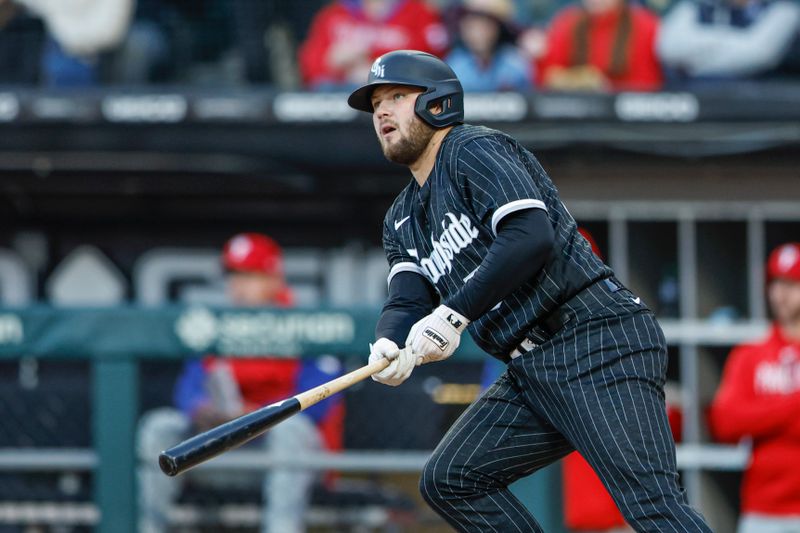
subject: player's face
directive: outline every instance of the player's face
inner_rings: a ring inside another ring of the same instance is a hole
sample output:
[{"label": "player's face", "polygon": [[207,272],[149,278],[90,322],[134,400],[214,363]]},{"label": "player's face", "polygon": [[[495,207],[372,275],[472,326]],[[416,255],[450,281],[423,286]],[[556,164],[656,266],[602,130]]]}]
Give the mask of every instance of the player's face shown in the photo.
[{"label": "player's face", "polygon": [[251,307],[261,306],[274,304],[279,293],[283,290],[284,282],[281,276],[276,274],[269,274],[242,272],[231,272],[228,277],[228,296],[232,304],[236,306]]},{"label": "player's face", "polygon": [[411,165],[420,158],[436,130],[417,117],[414,108],[417,98],[423,92],[419,88],[397,85],[378,86],[372,93],[373,115],[373,124],[384,155],[388,160],[405,165]]},{"label": "player's face", "polygon": [[768,290],[768,296],[771,309],[774,317],[777,322],[783,325],[794,325],[800,322],[800,282],[784,279],[776,279],[770,283]]}]

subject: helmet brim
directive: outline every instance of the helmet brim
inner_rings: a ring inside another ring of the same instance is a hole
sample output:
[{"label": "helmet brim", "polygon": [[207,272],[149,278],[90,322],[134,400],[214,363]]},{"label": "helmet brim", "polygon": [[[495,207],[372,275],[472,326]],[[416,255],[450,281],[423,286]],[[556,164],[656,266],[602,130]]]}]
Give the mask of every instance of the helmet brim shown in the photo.
[{"label": "helmet brim", "polygon": [[387,85],[398,85],[416,87],[425,90],[425,86],[417,84],[412,84],[397,80],[382,80],[369,83],[353,91],[348,98],[348,105],[352,108],[373,114],[374,110],[371,100],[371,96],[373,92],[378,86]]}]

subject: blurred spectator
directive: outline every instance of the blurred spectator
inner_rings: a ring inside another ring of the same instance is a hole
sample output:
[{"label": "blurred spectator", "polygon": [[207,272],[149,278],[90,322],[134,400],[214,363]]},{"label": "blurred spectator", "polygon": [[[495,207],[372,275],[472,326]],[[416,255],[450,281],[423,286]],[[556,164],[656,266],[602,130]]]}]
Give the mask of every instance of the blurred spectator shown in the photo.
[{"label": "blurred spectator", "polygon": [[[175,62],[188,61],[188,54],[182,53],[175,44],[175,28],[188,26],[181,18],[176,8],[163,0],[137,0],[134,19],[126,38],[110,60],[110,78],[112,82],[126,84],[139,84],[165,80],[171,75]],[[185,36],[189,31],[187,27],[181,33]]]},{"label": "blurred spectator", "polygon": [[244,65],[245,80],[252,83],[269,83],[288,88],[296,84],[297,66],[294,59],[296,52],[297,44],[305,39],[314,14],[325,4],[328,0],[308,0],[288,2],[281,0],[235,0],[232,4],[234,16],[236,43]]},{"label": "blurred spectator", "polygon": [[230,52],[236,28],[232,28],[234,20],[230,0],[137,0],[136,11],[133,23],[126,40],[111,60],[109,79],[115,83],[138,84],[153,82],[174,82],[218,85],[239,81],[240,75]]},{"label": "blurred spectator", "polygon": [[510,0],[465,0],[464,4],[457,14],[458,38],[456,46],[445,59],[458,76],[465,91],[525,90],[530,88],[532,83],[531,67],[515,44],[517,33],[512,21],[514,7]]},{"label": "blurred spectator", "polygon": [[514,0],[517,15],[515,21],[524,26],[544,26],[550,21],[555,13],[569,2],[562,0]]},{"label": "blurred spectator", "polygon": [[662,84],[662,72],[654,50],[658,24],[657,16],[640,6],[626,0],[583,0],[581,5],[567,7],[556,14],[548,30],[547,49],[539,64],[539,80],[543,87],[555,90],[591,90],[595,91],[620,90],[658,90]]},{"label": "blurred spectator", "polygon": [[[266,502],[262,519],[262,531],[288,533],[304,531],[304,518],[315,474],[305,470],[273,468],[266,474],[194,470],[177,478],[168,478],[157,469],[155,459],[161,451],[196,433],[204,431],[262,406],[281,400],[330,380],[341,372],[337,360],[327,357],[312,361],[281,358],[240,359],[209,356],[187,363],[176,385],[175,400],[177,408],[161,408],[146,413],[141,420],[138,439],[138,452],[143,464],[140,468],[140,531],[157,532],[168,530],[168,510],[178,496],[185,480],[201,486],[246,488],[260,486]],[[286,307],[292,304],[292,295],[284,279],[281,250],[274,241],[261,234],[246,233],[235,236],[225,245],[222,260],[228,271],[228,289],[230,301],[235,305],[247,307],[260,306]],[[280,424],[254,443],[273,453],[294,455],[323,448],[341,449],[343,404],[339,398],[329,398]]]},{"label": "blurred spectator", "polygon": [[14,0],[42,18],[50,34],[42,55],[42,82],[49,86],[83,86],[97,84],[99,76],[98,61],[100,52],[113,48],[121,42],[127,32],[133,9],[133,0]]},{"label": "blurred spectator", "polygon": [[665,66],[674,70],[677,74],[692,78],[749,78],[763,75],[779,68],[793,45],[797,45],[800,28],[800,6],[793,0],[683,0],[669,12],[663,21],[657,45],[659,55]]},{"label": "blurred spectator", "polygon": [[10,0],[0,0],[0,83],[21,84],[30,85],[38,82],[40,64],[39,60],[44,33],[44,29],[39,19],[32,17],[22,8]]},{"label": "blurred spectator", "polygon": [[800,532],[800,463],[795,462],[800,455],[800,243],[790,243],[779,247],[770,254],[767,266],[768,282],[767,295],[774,322],[771,332],[766,339],[736,347],[728,357],[720,386],[710,410],[711,431],[718,440],[734,443],[742,438],[752,439],[752,457],[743,478],[741,493],[742,513],[738,533]]},{"label": "blurred spectator", "polygon": [[580,453],[574,452],[565,457],[562,462],[563,493],[564,501],[564,523],[570,531],[590,531],[596,533],[614,533],[631,532],[617,506],[593,469]]},{"label": "blurred spectator", "polygon": [[297,43],[304,39],[314,13],[327,0],[305,0],[301,3],[278,0],[138,0],[134,21],[125,43],[113,58],[110,77],[114,82],[131,84],[170,81],[197,83],[209,82],[214,84],[265,83],[289,90],[299,85],[296,60]]},{"label": "blurred spectator", "polygon": [[374,59],[387,52],[398,49],[415,49],[441,56],[445,51],[447,44],[447,35],[438,13],[422,0],[335,0],[317,14],[308,35],[299,52],[299,59],[303,81],[308,87],[320,89],[353,87],[364,82]]}]

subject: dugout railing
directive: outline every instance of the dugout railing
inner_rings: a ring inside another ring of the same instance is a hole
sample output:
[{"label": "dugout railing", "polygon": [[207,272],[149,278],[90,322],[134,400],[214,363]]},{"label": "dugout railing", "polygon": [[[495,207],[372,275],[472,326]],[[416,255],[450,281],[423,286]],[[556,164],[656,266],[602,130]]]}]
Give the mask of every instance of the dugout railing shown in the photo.
[{"label": "dugout railing", "polygon": [[[140,358],[189,356],[192,352],[175,332],[188,313],[198,313],[198,308],[161,310],[121,309],[100,311],[40,309],[4,311],[0,317],[7,324],[16,319],[23,334],[13,342],[0,344],[3,358],[19,357],[60,358],[87,357],[92,363],[92,447],[88,449],[57,449],[17,448],[0,450],[0,471],[93,471],[93,505],[72,507],[73,521],[95,523],[99,532],[134,531],[136,516],[134,443],[138,401],[138,362]],[[356,451],[339,454],[320,454],[303,458],[273,457],[244,450],[217,458],[205,468],[267,468],[276,461],[301,467],[347,471],[392,472],[420,471],[428,451],[397,452],[389,451]],[[269,312],[270,320],[284,314],[286,320],[309,313],[352,318],[353,330],[340,326],[347,335],[347,342],[315,343],[307,337],[303,342],[303,353],[358,353],[366,343],[375,310],[355,312],[315,311]],[[747,457],[746,449],[704,445],[688,442],[679,447],[679,463],[686,474],[696,471],[741,469]],[[687,326],[667,323],[665,327],[670,343],[721,342],[729,343],[747,337],[762,326],[754,324],[753,329],[725,326],[708,329],[697,323],[694,334]],[[550,531],[559,526],[558,495],[555,471],[534,477],[535,482],[522,490],[522,497],[529,491],[530,501]],[[474,346],[468,342],[458,357],[469,359],[483,356]],[[58,507],[40,505],[28,513],[48,513],[58,517]],[[225,312],[206,309],[206,313],[224,321]],[[323,337],[329,341],[333,338],[330,332]]]}]

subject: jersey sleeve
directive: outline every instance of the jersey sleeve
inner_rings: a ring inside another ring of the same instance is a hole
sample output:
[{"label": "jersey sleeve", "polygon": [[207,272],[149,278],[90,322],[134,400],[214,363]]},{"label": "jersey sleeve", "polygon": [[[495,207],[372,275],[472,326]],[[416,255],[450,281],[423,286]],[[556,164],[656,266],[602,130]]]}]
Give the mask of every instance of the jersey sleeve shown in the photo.
[{"label": "jersey sleeve", "polygon": [[387,281],[388,286],[391,282],[392,278],[400,272],[414,272],[422,276],[427,279],[425,272],[419,265],[410,251],[403,246],[394,227],[395,222],[392,217],[392,209],[384,220],[383,231],[383,246],[390,268],[390,270]]},{"label": "jersey sleeve", "polygon": [[754,388],[754,382],[756,370],[755,363],[758,359],[753,352],[758,348],[744,345],[733,350],[725,366],[720,386],[711,405],[709,416],[710,428],[716,439],[725,442],[735,442],[744,437],[749,436],[757,439],[782,434],[790,428],[800,409],[800,392],[786,395],[771,395],[757,394]]},{"label": "jersey sleeve", "polygon": [[457,177],[465,199],[471,206],[476,216],[485,224],[489,225],[496,236],[499,222],[506,216],[517,211],[534,208],[548,211],[543,196],[533,180],[533,173],[542,172],[540,167],[524,160],[522,155],[514,144],[500,137],[488,136],[474,139],[465,144],[459,151]]}]

